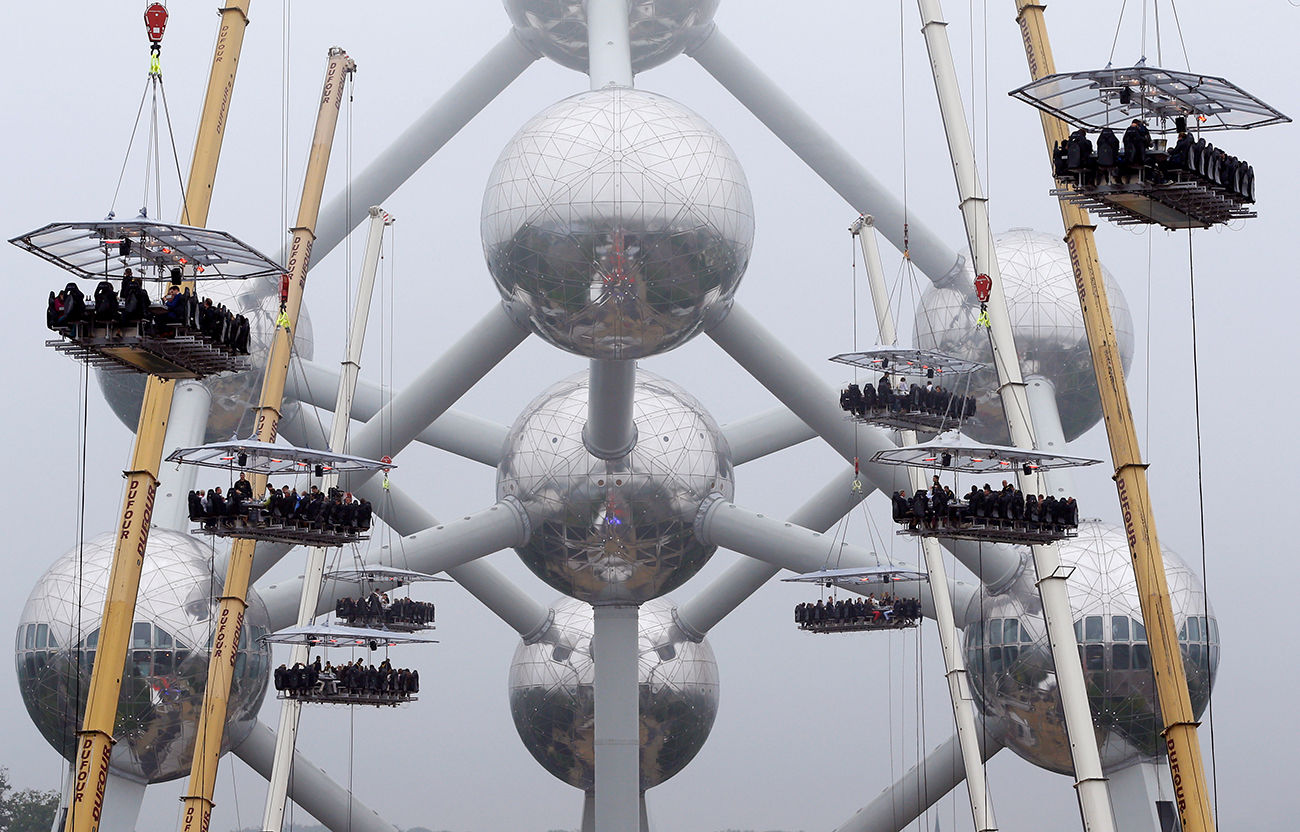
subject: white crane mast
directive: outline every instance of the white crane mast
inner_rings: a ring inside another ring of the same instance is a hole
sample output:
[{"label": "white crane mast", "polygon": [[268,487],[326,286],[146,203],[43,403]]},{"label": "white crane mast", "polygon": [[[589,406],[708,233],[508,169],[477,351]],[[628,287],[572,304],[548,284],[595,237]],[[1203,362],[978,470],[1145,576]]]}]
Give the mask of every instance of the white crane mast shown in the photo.
[{"label": "white crane mast", "polygon": [[[1021,373],[988,218],[987,199],[982,195],[950,47],[938,0],[917,0],[958,191],[963,218],[977,275],[987,275],[991,283],[986,305],[987,321],[1003,406],[1012,444],[1020,448],[1036,447],[1025,384]],[[1050,642],[1075,772],[1076,784],[1085,832],[1114,832],[1115,824],[1107,784],[1101,765],[1073,624],[1066,582],[1070,570],[1062,566],[1057,545],[1033,545],[1032,549],[1048,637]],[[1023,492],[1041,493],[1039,474],[1019,473],[1018,478]]]},{"label": "white crane mast", "polygon": [[[351,417],[352,402],[360,369],[360,362],[379,260],[384,229],[393,222],[392,217],[378,207],[370,207],[370,221],[357,298],[341,371],[328,450],[343,453]],[[291,698],[282,700],[271,774],[269,782],[262,829],[266,832],[281,832],[297,735],[301,701]],[[303,581],[296,627],[306,626],[315,619],[325,567],[326,547],[316,546],[309,550]],[[306,644],[294,644],[291,651],[289,666],[307,662],[310,650]],[[337,484],[338,474],[331,472],[323,477],[321,487],[326,491]]]}]

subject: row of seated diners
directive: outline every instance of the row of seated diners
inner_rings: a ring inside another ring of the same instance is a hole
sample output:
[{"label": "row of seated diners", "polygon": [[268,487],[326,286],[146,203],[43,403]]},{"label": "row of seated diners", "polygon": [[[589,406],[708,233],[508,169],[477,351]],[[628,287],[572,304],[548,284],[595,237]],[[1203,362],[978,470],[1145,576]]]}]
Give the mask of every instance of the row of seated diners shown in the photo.
[{"label": "row of seated diners", "polygon": [[70,332],[78,324],[109,329],[139,325],[150,335],[196,335],[214,345],[219,345],[234,353],[248,355],[251,326],[245,315],[233,313],[222,304],[214,304],[210,297],[200,301],[187,287],[169,286],[158,307],[154,307],[140,278],[123,276],[120,296],[107,279],[99,283],[89,304],[77,285],[71,281],[58,293],[50,292],[47,310],[47,328]]},{"label": "row of seated diners", "polygon": [[417,670],[393,668],[387,658],[378,666],[366,665],[362,659],[335,667],[328,662],[322,665],[318,656],[311,664],[296,663],[291,669],[283,664],[273,672],[275,690],[284,692],[289,698],[313,699],[320,698],[354,698],[402,700],[419,691],[419,675]]},{"label": "row of seated diners", "polygon": [[1214,189],[1236,202],[1250,204],[1255,202],[1255,178],[1253,166],[1201,139],[1193,140],[1187,131],[1180,132],[1174,145],[1165,151],[1151,151],[1149,138],[1133,137],[1126,133],[1123,149],[1111,128],[1104,128],[1097,137],[1096,150],[1082,127],[1056,146],[1054,153],[1054,172],[1058,179],[1082,177],[1084,187],[1092,187],[1111,183],[1116,172],[1143,170],[1154,184],[1161,184],[1180,174],[1191,174],[1200,184]]},{"label": "row of seated diners", "polygon": [[922,615],[919,599],[893,598],[886,593],[879,600],[874,597],[840,600],[829,599],[825,602],[819,600],[815,603],[799,603],[795,609],[795,620],[801,629],[811,629],[865,627],[902,627],[913,623]]},{"label": "row of seated diners", "polygon": [[350,626],[366,626],[383,628],[393,625],[425,625],[434,622],[435,608],[433,603],[417,601],[405,597],[389,602],[386,595],[374,592],[370,596],[356,599],[348,597],[339,598],[336,603],[336,617]]},{"label": "row of seated diners", "polygon": [[951,528],[958,529],[979,526],[998,529],[1022,529],[1029,532],[1050,533],[1077,528],[1079,517],[1078,505],[1073,497],[1059,499],[1053,495],[1025,495],[1017,488],[1004,480],[1002,490],[994,491],[987,482],[982,489],[974,485],[963,499],[957,499],[950,487],[940,487],[937,483],[929,490],[918,490],[910,499],[902,489],[892,496],[893,520],[900,524],[906,524],[910,530]]},{"label": "row of seated diners", "polygon": [[188,496],[189,515],[192,522],[202,522],[205,528],[214,529],[219,524],[227,528],[234,527],[238,519],[250,527],[282,526],[287,528],[355,534],[370,529],[374,509],[367,499],[354,500],[351,495],[332,488],[328,495],[313,485],[310,492],[299,493],[284,485],[281,490],[270,489],[265,500],[258,502],[251,498],[251,483],[241,478],[224,497],[220,487],[206,491],[191,491]]},{"label": "row of seated diners", "polygon": [[908,412],[950,417],[955,420],[963,420],[974,415],[976,411],[976,401],[974,396],[962,396],[929,383],[924,387],[914,383],[909,385],[905,378],[900,378],[897,387],[891,387],[887,375],[882,375],[877,385],[851,383],[841,392],[840,405],[842,409],[860,418],[883,412]]}]

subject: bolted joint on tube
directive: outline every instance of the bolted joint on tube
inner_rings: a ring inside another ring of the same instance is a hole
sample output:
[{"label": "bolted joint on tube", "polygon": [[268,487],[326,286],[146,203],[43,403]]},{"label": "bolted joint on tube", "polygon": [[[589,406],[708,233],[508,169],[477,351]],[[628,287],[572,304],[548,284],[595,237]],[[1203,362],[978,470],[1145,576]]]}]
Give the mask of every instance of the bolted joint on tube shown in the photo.
[{"label": "bolted joint on tube", "polygon": [[610,449],[599,447],[592,439],[590,433],[590,421],[582,429],[582,440],[589,453],[596,458],[608,461],[618,460],[628,455],[636,446],[638,439],[638,430],[635,424],[631,425],[630,435],[624,443],[620,443],[620,447]]},{"label": "bolted joint on tube", "polygon": [[671,610],[671,618],[673,622],[686,638],[694,643],[698,643],[702,642],[706,634],[693,627],[685,618],[680,615],[679,607],[674,606]]},{"label": "bolted joint on tube", "polygon": [[535,644],[541,641],[551,630],[555,619],[555,610],[548,608],[546,617],[531,631],[522,636],[523,643],[527,645]]},{"label": "bolted joint on tube", "polygon": [[517,542],[510,544],[515,547],[522,547],[527,545],[532,536],[533,532],[529,515],[522,502],[516,497],[512,495],[507,495],[499,501],[499,505],[505,506],[517,521],[518,531]]},{"label": "bolted joint on tube", "polygon": [[709,530],[714,509],[727,502],[726,498],[718,492],[712,492],[701,503],[694,518],[693,527],[697,538],[706,545],[714,545],[710,539]]}]

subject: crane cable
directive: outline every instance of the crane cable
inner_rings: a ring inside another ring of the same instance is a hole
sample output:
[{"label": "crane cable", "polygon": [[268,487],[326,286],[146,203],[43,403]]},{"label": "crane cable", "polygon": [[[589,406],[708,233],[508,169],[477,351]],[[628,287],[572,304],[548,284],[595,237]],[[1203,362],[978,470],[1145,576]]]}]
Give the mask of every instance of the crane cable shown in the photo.
[{"label": "crane cable", "polygon": [[[1192,345],[1194,407],[1196,435],[1196,456],[1199,527],[1204,604],[1202,610],[1206,623],[1204,636],[1205,663],[1207,683],[1207,695],[1206,712],[1209,725],[1211,786],[1213,795],[1215,822],[1217,828],[1219,820],[1219,803],[1217,789],[1217,762],[1215,754],[1215,730],[1213,704],[1213,669],[1211,649],[1212,643],[1208,630],[1210,621],[1206,545],[1206,524],[1205,520],[1202,436],[1200,407],[1199,372],[1193,242],[1193,235],[1190,228],[1188,234],[1189,291]],[[1191,642],[1189,629],[1189,647]]]}]

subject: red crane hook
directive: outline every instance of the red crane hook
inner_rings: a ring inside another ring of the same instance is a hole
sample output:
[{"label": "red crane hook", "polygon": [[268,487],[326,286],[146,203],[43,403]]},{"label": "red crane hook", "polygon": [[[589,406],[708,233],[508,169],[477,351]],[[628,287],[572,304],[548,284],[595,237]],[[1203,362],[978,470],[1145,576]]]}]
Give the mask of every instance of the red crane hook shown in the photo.
[{"label": "red crane hook", "polygon": [[144,13],[144,18],[148,39],[154,44],[159,44],[163,37],[168,18],[168,11],[163,3],[155,2],[148,5]]}]

